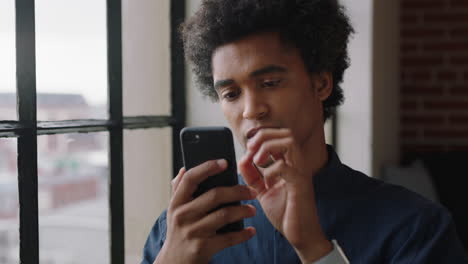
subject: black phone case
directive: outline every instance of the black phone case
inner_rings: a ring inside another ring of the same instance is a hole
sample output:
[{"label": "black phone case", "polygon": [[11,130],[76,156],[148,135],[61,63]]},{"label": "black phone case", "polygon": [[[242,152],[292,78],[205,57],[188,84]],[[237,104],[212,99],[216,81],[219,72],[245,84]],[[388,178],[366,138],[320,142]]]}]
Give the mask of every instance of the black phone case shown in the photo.
[{"label": "black phone case", "polygon": [[[183,129],[180,134],[184,166],[188,170],[206,161],[210,160],[225,159],[228,163],[228,168],[221,173],[210,177],[199,185],[198,189],[194,192],[193,197],[197,197],[203,193],[215,187],[222,186],[233,186],[238,184],[237,173],[237,168],[232,134],[228,127],[189,127]],[[222,233],[234,231],[238,231],[243,229],[243,221],[239,221],[227,225],[218,230],[217,233]],[[237,205],[241,202],[235,202],[222,205],[214,210],[227,206]]]}]

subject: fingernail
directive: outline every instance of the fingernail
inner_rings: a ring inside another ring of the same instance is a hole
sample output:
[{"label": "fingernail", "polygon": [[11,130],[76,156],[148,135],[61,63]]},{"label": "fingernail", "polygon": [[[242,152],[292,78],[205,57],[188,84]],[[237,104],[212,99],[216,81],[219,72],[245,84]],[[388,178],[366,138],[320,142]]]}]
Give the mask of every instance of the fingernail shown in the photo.
[{"label": "fingernail", "polygon": [[224,159],[221,159],[217,160],[217,163],[220,168],[226,168],[227,166],[227,161]]}]

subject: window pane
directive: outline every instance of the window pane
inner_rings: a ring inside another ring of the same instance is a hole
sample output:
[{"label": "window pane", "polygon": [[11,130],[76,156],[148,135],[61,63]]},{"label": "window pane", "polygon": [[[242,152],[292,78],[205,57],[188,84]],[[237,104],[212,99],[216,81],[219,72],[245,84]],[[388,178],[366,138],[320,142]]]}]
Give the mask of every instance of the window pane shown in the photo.
[{"label": "window pane", "polygon": [[170,0],[159,0],[157,1],[123,1],[122,13],[123,55],[123,112],[125,116],[146,115],[170,115],[170,72],[171,68],[170,59]]},{"label": "window pane", "polygon": [[0,138],[0,264],[14,264],[19,263],[19,211],[18,192],[17,169],[17,139],[10,139]]},{"label": "window pane", "polygon": [[87,118],[106,118],[107,80],[106,0],[86,0],[74,1],[52,0],[36,0],[36,30],[37,60],[38,120],[53,120]]},{"label": "window pane", "polygon": [[0,3],[0,76],[0,120],[17,120],[16,109],[16,78],[15,35],[15,9],[14,0],[2,0]]},{"label": "window pane", "polygon": [[125,203],[125,227],[126,263],[140,263],[142,249],[150,229],[163,209],[167,207],[170,194],[170,183],[172,176],[172,129],[166,128],[164,129],[133,130],[125,131],[124,136],[124,169]]},{"label": "window pane", "polygon": [[90,134],[66,134],[38,137],[39,213],[40,263],[82,264],[97,263],[109,263],[109,250],[108,163],[108,133],[92,133]]}]

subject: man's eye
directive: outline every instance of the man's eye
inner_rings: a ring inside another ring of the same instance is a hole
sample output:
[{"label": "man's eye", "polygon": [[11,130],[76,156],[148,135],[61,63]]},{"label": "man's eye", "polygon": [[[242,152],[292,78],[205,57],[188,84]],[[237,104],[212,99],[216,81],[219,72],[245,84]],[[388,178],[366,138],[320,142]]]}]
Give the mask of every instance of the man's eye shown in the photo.
[{"label": "man's eye", "polygon": [[231,91],[223,93],[222,97],[227,100],[230,101],[231,101],[237,98],[239,94],[238,92],[234,91]]},{"label": "man's eye", "polygon": [[278,86],[281,82],[281,80],[279,79],[275,80],[271,80],[263,81],[262,83],[262,87],[274,87]]}]

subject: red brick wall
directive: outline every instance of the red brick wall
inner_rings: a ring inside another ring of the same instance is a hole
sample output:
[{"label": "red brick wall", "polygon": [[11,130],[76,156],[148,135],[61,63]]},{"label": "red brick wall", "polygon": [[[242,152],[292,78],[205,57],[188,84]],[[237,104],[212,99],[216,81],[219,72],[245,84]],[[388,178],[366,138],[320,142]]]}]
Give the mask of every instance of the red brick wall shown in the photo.
[{"label": "red brick wall", "polygon": [[401,29],[400,33],[401,37],[401,129],[400,133],[402,154],[417,152],[463,150],[468,150],[468,0],[401,0]]}]

